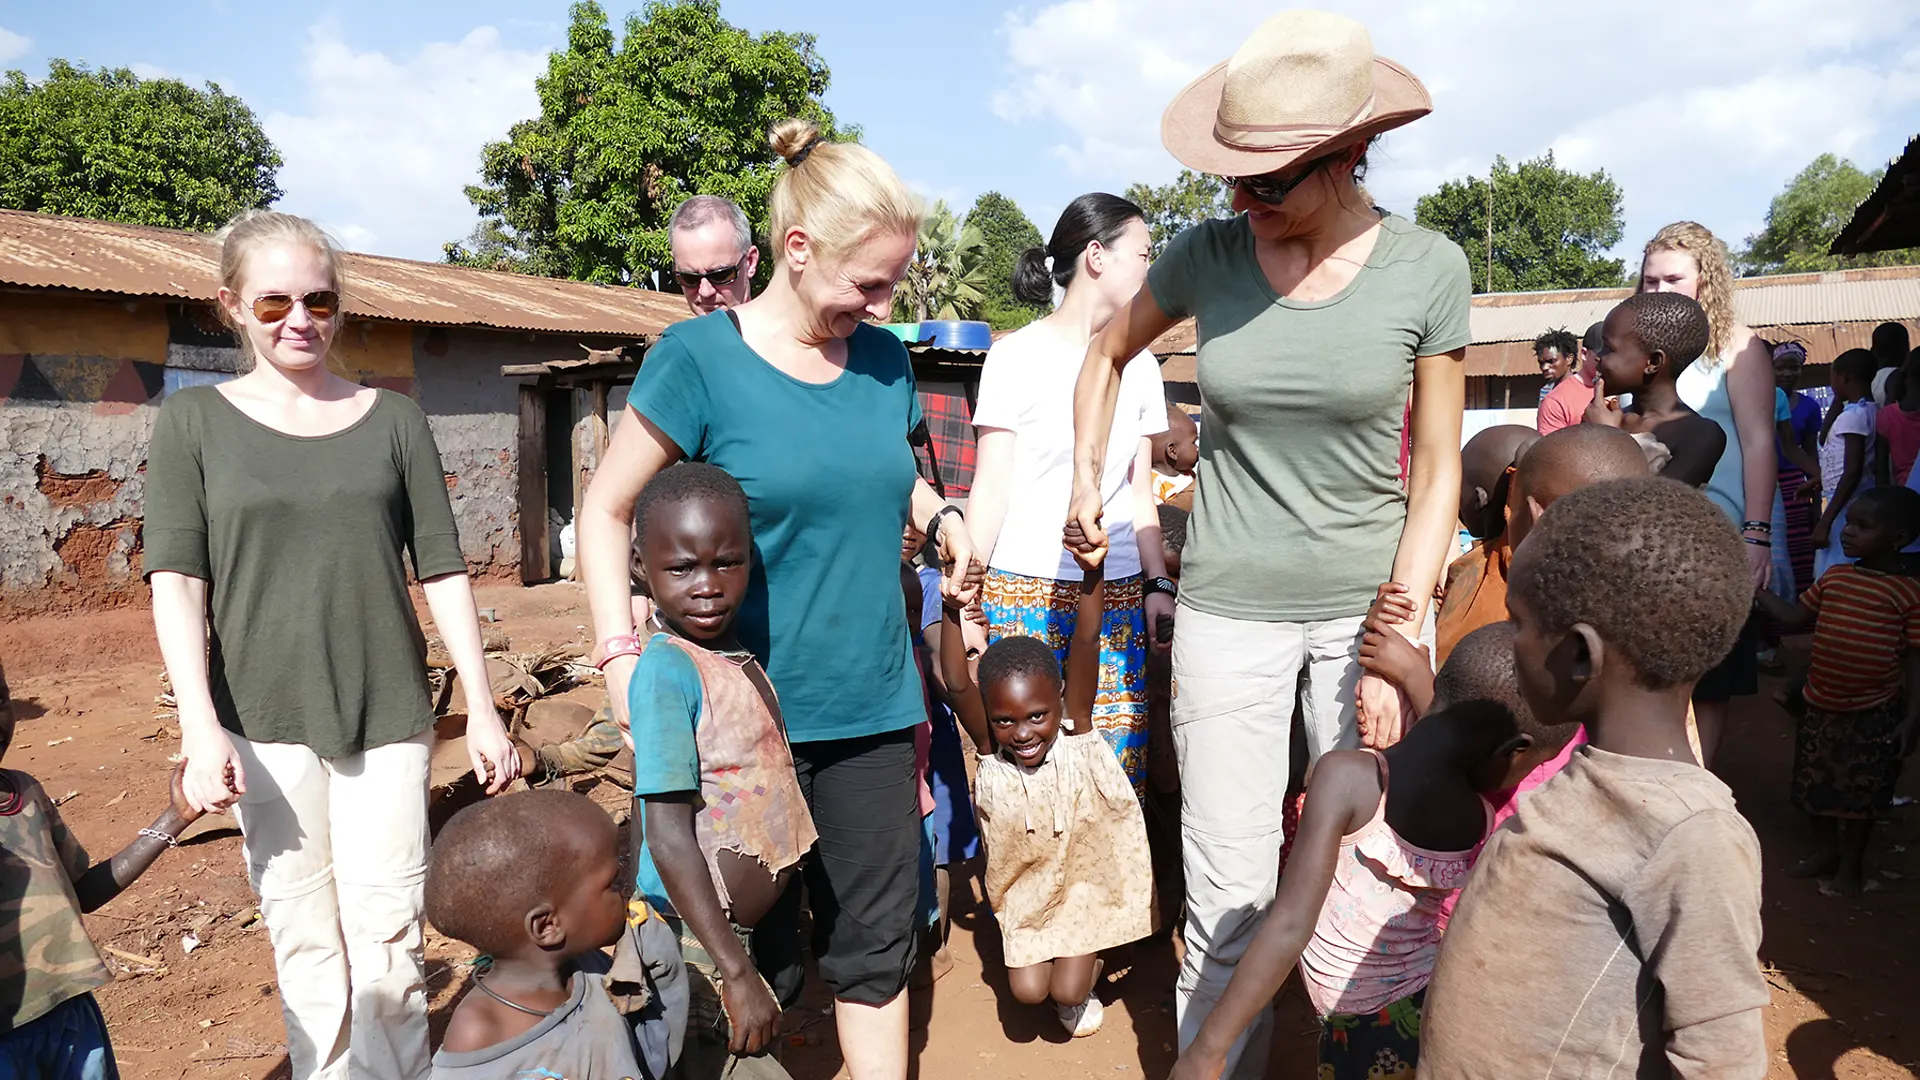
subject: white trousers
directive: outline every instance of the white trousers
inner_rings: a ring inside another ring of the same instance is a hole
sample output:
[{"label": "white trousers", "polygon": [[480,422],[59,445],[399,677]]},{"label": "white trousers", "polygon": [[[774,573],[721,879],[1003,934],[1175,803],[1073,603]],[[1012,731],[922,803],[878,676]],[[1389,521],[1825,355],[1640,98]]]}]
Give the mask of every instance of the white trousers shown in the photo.
[{"label": "white trousers", "polygon": [[304,745],[232,739],[244,767],[248,789],[237,807],[251,883],[261,899],[261,912],[272,941],[294,1080],[426,1080],[430,1068],[423,940],[423,886],[428,854],[427,799],[432,730],[412,739],[341,758],[322,758]]},{"label": "white trousers", "polygon": [[[1211,616],[1181,605],[1177,614],[1172,660],[1174,687],[1170,718],[1181,777],[1183,850],[1187,906],[1185,956],[1177,987],[1178,1046],[1185,1051],[1225,989],[1276,893],[1294,711],[1300,706],[1310,756],[1359,745],[1355,703],[1362,616],[1307,623],[1265,623]],[[1229,1054],[1223,1077],[1256,1080],[1266,1072],[1273,1019],[1269,1006],[1252,1022]]]}]

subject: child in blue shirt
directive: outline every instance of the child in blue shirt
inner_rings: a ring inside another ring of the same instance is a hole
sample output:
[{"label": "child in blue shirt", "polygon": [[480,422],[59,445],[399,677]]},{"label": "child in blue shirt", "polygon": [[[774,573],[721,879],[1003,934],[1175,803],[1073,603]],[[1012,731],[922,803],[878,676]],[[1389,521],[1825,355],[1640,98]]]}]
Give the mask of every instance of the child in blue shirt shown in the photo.
[{"label": "child in blue shirt", "polygon": [[754,554],[746,496],[734,478],[712,465],[689,462],[663,469],[643,490],[635,511],[642,574],[655,605],[654,629],[627,688],[635,764],[633,826],[638,855],[637,888],[641,898],[677,932],[689,978],[688,1037],[675,1069],[686,1080],[787,1076],[773,1055],[781,1009],[750,956],[750,928],[772,909],[817,837],[794,767],[779,704],[761,666],[734,636],[735,618],[746,592]]}]

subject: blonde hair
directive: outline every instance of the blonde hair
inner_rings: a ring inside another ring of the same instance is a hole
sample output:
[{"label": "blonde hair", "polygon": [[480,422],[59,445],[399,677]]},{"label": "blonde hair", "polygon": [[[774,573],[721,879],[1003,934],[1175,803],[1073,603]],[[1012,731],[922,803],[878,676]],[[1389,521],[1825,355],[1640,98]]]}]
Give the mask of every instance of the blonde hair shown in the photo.
[{"label": "blonde hair", "polygon": [[[1727,246],[1704,226],[1692,221],[1683,221],[1670,224],[1659,230],[1643,250],[1643,272],[1645,258],[1661,251],[1677,251],[1689,255],[1696,263],[1699,281],[1696,299],[1707,316],[1709,327],[1708,350],[1700,362],[1711,368],[1722,363],[1731,345],[1736,321],[1732,304],[1733,278]],[[1644,276],[1637,290],[1644,291]]]},{"label": "blonde hair", "polygon": [[787,164],[774,183],[769,199],[769,243],[779,258],[785,259],[785,237],[791,228],[803,229],[825,256],[834,257],[848,252],[873,233],[918,235],[921,216],[920,204],[888,164],[874,152],[858,144],[826,141],[812,122],[790,118],[775,125],[770,132],[770,146]]},{"label": "blonde hair", "polygon": [[[241,293],[248,258],[259,249],[276,245],[306,246],[318,252],[326,266],[333,291],[344,292],[344,280],[336,247],[326,234],[310,219],[270,210],[250,209],[237,215],[214,235],[220,243],[220,280],[223,287],[237,295]],[[245,349],[246,336],[223,305],[216,304],[219,318],[240,337]]]}]

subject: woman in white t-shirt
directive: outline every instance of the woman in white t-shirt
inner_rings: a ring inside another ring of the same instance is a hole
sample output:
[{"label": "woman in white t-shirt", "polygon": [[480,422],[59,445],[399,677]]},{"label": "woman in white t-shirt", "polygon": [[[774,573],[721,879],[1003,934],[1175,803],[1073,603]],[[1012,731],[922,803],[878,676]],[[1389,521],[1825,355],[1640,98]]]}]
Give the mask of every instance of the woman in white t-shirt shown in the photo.
[{"label": "woman in white t-shirt", "polygon": [[[1081,572],[1062,544],[1061,526],[1073,487],[1073,390],[1091,338],[1142,287],[1150,260],[1150,238],[1140,207],[1110,194],[1094,193],[1078,197],[1064,210],[1047,247],[1024,252],[1014,272],[1014,295],[1031,304],[1060,300],[1055,311],[995,343],[985,361],[974,419],[979,439],[968,521],[979,550],[990,553],[983,600],[992,639],[1026,634],[1047,641],[1064,662],[1075,619]],[[1149,438],[1167,428],[1159,363],[1145,351],[1126,366],[1101,484],[1112,543],[1108,560],[1100,678],[1093,719],[1139,793],[1145,788],[1147,748],[1146,654],[1150,621],[1158,648],[1170,641],[1175,589],[1166,575],[1157,512],[1150,490],[1152,471]]]}]

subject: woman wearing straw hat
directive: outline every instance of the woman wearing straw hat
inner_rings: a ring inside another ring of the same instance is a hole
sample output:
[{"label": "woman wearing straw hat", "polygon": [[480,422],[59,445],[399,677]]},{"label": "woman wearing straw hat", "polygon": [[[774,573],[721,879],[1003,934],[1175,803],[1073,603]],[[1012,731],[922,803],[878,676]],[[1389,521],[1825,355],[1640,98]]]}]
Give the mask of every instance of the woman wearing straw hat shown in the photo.
[{"label": "woman wearing straw hat", "polygon": [[[1422,610],[1402,631],[1411,638],[1450,551],[1457,510],[1470,277],[1464,253],[1447,239],[1372,207],[1356,185],[1372,138],[1430,112],[1430,97],[1414,75],[1374,53],[1365,27],[1345,17],[1297,10],[1267,20],[1235,54],[1184,89],[1164,113],[1162,141],[1184,165],[1229,178],[1238,217],[1201,223],[1175,239],[1149,273],[1146,286],[1092,342],[1075,393],[1075,482],[1066,541],[1087,552],[1104,546],[1099,480],[1124,364],[1183,317],[1196,318],[1203,415],[1201,461],[1175,624],[1173,722],[1182,775],[1188,915],[1178,1003],[1183,1050],[1223,991],[1276,887],[1291,721],[1298,692],[1311,752],[1397,740],[1402,718],[1398,692],[1358,668],[1359,626],[1380,584],[1399,582]],[[1271,1016],[1258,1017],[1227,1060],[1227,1075],[1259,1076],[1265,1066]],[[1410,416],[1411,472],[1403,484],[1397,458]]]}]

